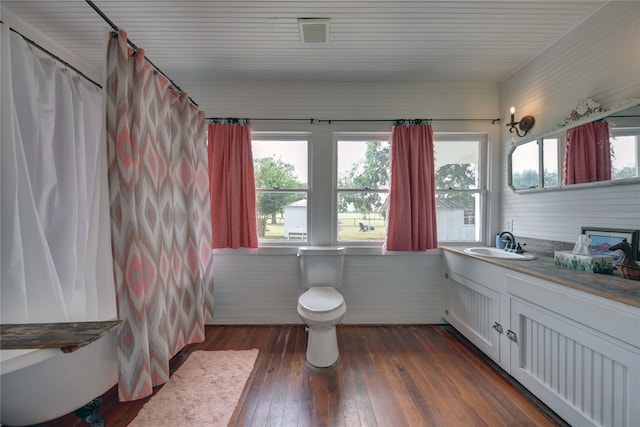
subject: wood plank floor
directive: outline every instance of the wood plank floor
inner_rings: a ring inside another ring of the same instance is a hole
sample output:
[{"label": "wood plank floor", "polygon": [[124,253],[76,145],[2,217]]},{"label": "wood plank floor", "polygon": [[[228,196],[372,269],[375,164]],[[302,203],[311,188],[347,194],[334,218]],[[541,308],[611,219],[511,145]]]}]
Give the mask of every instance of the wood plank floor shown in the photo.
[{"label": "wood plank floor", "polygon": [[[232,426],[381,426],[567,426],[564,422],[511,379],[450,326],[356,326],[340,325],[337,330],[341,356],[336,366],[319,370],[305,362],[306,334],[303,326],[207,326],[206,341],[188,347],[171,360],[171,371],[175,371],[194,350],[259,349],[259,356],[231,422]],[[148,399],[124,403],[118,403],[115,388],[107,392],[100,412],[108,426],[127,426]],[[49,427],[86,426],[71,414],[43,425]]]}]

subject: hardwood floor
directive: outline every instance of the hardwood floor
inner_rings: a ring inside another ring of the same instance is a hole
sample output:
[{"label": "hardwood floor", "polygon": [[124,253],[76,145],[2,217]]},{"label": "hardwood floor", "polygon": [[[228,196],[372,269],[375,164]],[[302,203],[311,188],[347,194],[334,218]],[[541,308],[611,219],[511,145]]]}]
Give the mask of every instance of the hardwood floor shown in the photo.
[{"label": "hardwood floor", "polygon": [[[258,348],[260,352],[255,367],[231,421],[234,426],[523,426],[566,426],[564,422],[511,379],[452,328],[447,326],[355,326],[340,325],[337,330],[341,357],[334,367],[323,369],[314,368],[304,361],[307,335],[303,326],[208,326],[205,342],[188,346],[170,362],[172,373],[184,362],[192,351]],[[100,412],[105,418],[106,426],[127,426],[148,399],[124,403],[118,402],[115,388],[107,393]],[[49,427],[87,425],[71,414],[43,425]]]}]

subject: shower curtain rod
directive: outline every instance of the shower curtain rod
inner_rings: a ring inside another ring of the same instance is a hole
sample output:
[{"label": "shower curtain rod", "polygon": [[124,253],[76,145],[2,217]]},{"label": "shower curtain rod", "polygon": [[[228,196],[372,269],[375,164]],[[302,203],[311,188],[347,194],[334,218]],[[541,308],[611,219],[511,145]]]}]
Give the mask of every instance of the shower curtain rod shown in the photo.
[{"label": "shower curtain rod", "polygon": [[[106,23],[110,25],[113,30],[117,33],[119,31],[119,27],[112,21],[90,0],[84,0]],[[145,59],[154,69],[165,77],[171,84],[174,88],[180,92],[184,93],[184,91],[169,77],[157,66],[145,55]],[[129,45],[135,50],[139,50],[136,44],[128,38],[127,41]],[[199,106],[189,95],[188,97],[189,100],[194,106],[199,107]]]},{"label": "shower curtain rod", "polygon": [[301,121],[308,122],[311,124],[315,123],[316,119],[310,118],[309,119],[305,118],[240,118],[224,117],[226,118],[220,117],[209,117],[205,119],[211,122],[212,121],[234,122],[243,121]]},{"label": "shower curtain rod", "polygon": [[[411,121],[411,119],[335,119],[337,120],[329,119],[322,119],[318,120],[311,118],[307,119],[301,118],[244,118],[240,119],[232,118],[210,117],[206,120],[213,121],[237,120],[258,121],[303,121],[311,123],[309,124],[320,123],[325,123],[330,124],[335,122],[339,122],[343,123],[348,122],[384,122]],[[491,121],[492,124],[498,123],[502,120],[500,118],[492,119],[456,118],[451,118],[447,119],[423,119],[432,122],[450,122],[473,121]]]},{"label": "shower curtain rod", "polygon": [[[58,56],[54,54],[34,41],[30,39],[20,32],[9,26],[10,31],[15,33],[22,37],[25,42],[34,47],[35,47],[44,53],[48,55],[57,62],[61,63],[67,68],[69,68],[76,72],[77,74],[93,84],[99,88],[102,89],[101,85],[89,77],[77,68],[72,65],[68,62],[62,59]],[[4,22],[0,20],[0,23],[4,23]]]}]

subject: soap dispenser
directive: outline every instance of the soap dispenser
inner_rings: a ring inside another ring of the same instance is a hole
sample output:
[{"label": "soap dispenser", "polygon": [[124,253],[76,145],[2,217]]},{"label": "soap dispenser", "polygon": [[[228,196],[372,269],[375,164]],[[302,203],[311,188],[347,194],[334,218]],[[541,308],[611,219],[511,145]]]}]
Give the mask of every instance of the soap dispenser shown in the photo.
[{"label": "soap dispenser", "polygon": [[508,238],[504,237],[499,234],[496,234],[495,241],[495,245],[497,249],[505,249],[506,243],[509,241]]}]

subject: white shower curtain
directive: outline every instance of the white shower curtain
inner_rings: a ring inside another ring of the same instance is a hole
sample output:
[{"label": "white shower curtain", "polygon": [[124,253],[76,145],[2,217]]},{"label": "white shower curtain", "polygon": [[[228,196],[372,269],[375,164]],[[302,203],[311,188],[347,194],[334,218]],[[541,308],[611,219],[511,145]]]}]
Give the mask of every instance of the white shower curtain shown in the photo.
[{"label": "white shower curtain", "polygon": [[40,55],[17,34],[10,32],[7,24],[2,24],[1,77],[2,128],[1,177],[1,323],[29,323],[102,320],[115,318],[116,312],[110,240],[108,196],[106,165],[106,146],[103,140],[104,112],[102,92],[92,84],[56,63],[51,58]]}]

